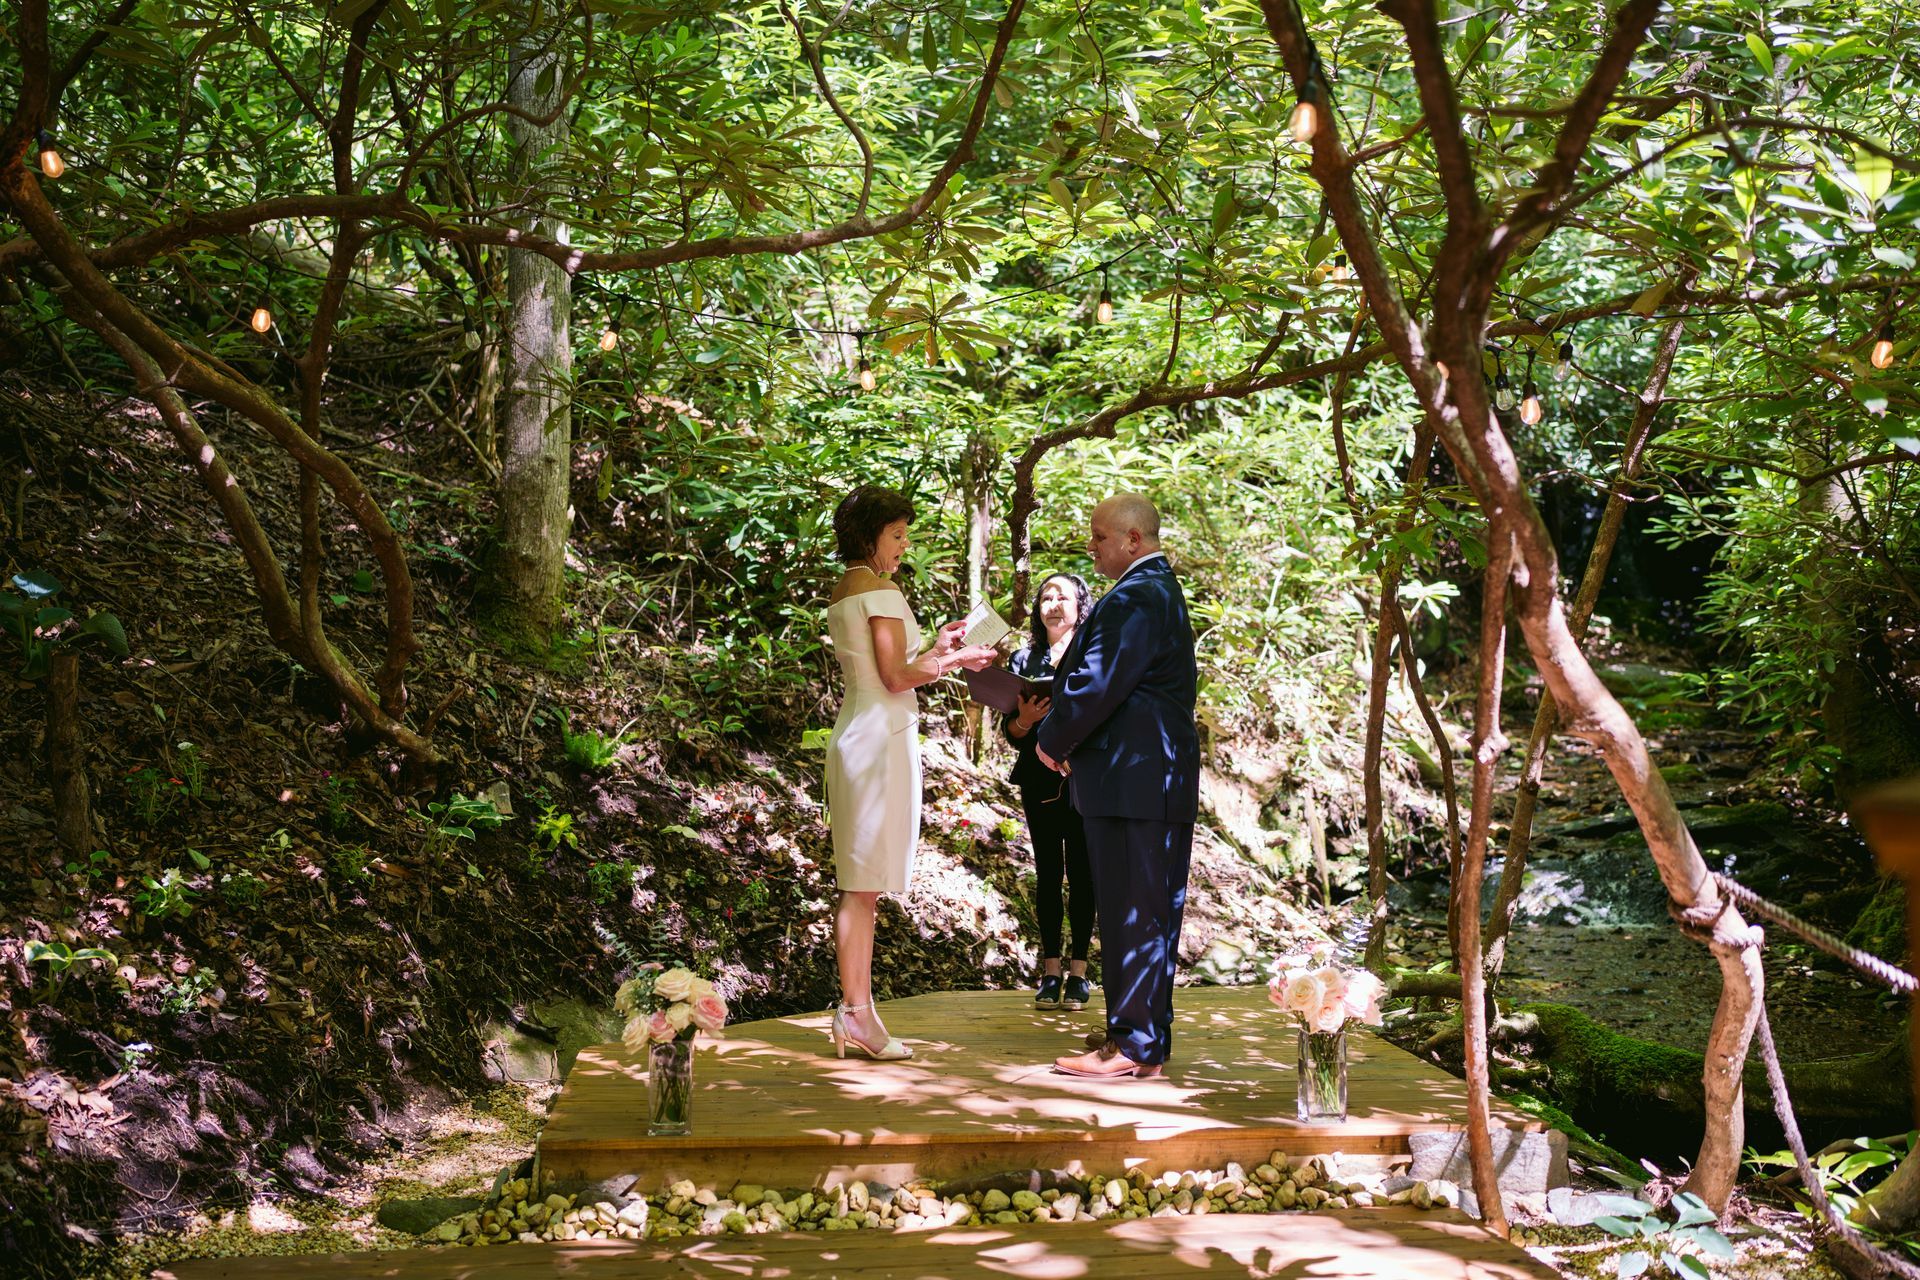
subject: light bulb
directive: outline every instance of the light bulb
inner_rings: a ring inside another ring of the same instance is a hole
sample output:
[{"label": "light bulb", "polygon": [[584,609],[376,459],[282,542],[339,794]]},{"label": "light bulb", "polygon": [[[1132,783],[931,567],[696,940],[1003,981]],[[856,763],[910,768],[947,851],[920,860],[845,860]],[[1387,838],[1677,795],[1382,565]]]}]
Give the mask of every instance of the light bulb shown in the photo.
[{"label": "light bulb", "polygon": [[1345,254],[1337,255],[1328,273],[1328,280],[1338,283],[1349,281],[1353,276],[1353,271],[1348,262]]},{"label": "light bulb", "polygon": [[603,331],[598,340],[599,349],[604,352],[611,352],[619,345],[619,338],[615,329],[609,327]]},{"label": "light bulb", "polygon": [[258,333],[265,334],[272,328],[273,322],[272,312],[265,307],[257,307],[252,314],[250,321],[251,328]]},{"label": "light bulb", "polygon": [[45,178],[57,180],[66,172],[65,160],[52,145],[44,145],[39,154],[39,163]]},{"label": "light bulb", "polygon": [[1536,387],[1530,379],[1524,389],[1525,394],[1520,413],[1523,423],[1530,426],[1539,424],[1544,415],[1544,408]]},{"label": "light bulb", "polygon": [[860,389],[864,392],[873,392],[877,386],[877,377],[864,355],[859,361],[857,378]]},{"label": "light bulb", "polygon": [[1316,106],[1309,96],[1303,96],[1296,104],[1291,113],[1289,126],[1292,137],[1297,143],[1310,143],[1318,127],[1318,114]]},{"label": "light bulb", "polygon": [[1115,309],[1110,295],[1104,288],[1095,310],[1096,322],[1100,324],[1108,324],[1113,322],[1115,315]]},{"label": "light bulb", "polygon": [[1511,411],[1515,405],[1515,397],[1505,374],[1501,372],[1496,374],[1494,404],[1499,411]]},{"label": "light bulb", "polygon": [[1571,374],[1574,351],[1572,343],[1570,339],[1563,342],[1559,347],[1553,375],[1555,381],[1564,381]]},{"label": "light bulb", "polygon": [[1894,332],[1890,321],[1883,325],[1871,352],[1870,361],[1874,368],[1884,370],[1892,365],[1894,357]]}]

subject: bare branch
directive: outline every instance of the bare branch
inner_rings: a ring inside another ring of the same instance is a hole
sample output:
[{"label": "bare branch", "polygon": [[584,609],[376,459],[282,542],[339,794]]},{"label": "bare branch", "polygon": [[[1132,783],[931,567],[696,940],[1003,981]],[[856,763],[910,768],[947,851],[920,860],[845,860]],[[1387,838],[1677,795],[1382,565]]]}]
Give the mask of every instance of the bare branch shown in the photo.
[{"label": "bare branch", "polygon": [[864,217],[869,204],[874,170],[873,150],[865,134],[839,101],[830,85],[819,48],[807,40],[802,24],[785,0],[780,0],[780,10],[793,28],[802,54],[811,68],[823,99],[853,137],[862,154],[862,182],[855,217]]}]

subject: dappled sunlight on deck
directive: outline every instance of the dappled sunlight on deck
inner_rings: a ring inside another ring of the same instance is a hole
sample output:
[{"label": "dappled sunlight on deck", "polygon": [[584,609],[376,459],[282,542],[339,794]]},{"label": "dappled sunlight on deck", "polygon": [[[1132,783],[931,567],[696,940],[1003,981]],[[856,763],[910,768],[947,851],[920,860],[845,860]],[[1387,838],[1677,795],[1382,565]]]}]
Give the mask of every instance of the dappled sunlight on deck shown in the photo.
[{"label": "dappled sunlight on deck", "polygon": [[[812,1185],[827,1173],[891,1179],[911,1172],[936,1177],[1028,1167],[1099,1170],[1144,1163],[1154,1168],[1201,1166],[1273,1149],[1392,1154],[1404,1150],[1407,1133],[1463,1126],[1465,1094],[1461,1081],[1364,1031],[1351,1034],[1351,1115],[1345,1126],[1303,1126],[1294,1120],[1294,1032],[1260,989],[1188,988],[1178,995],[1173,1061],[1159,1080],[1086,1080],[1052,1072],[1053,1057],[1076,1050],[1086,1032],[1101,1026],[1097,1008],[1078,1015],[1035,1009],[1022,992],[946,992],[883,1005],[890,1030],[914,1048],[913,1060],[886,1063],[834,1058],[825,1013],[740,1024],[696,1054],[694,1132],[683,1138],[649,1139],[644,1134],[645,1090],[642,1058],[617,1043],[586,1049],[563,1090],[540,1145],[543,1171],[566,1181],[636,1173],[651,1187],[682,1176],[701,1182],[751,1174],[758,1182]],[[1537,1128],[1517,1113],[1500,1113],[1499,1123]]]}]

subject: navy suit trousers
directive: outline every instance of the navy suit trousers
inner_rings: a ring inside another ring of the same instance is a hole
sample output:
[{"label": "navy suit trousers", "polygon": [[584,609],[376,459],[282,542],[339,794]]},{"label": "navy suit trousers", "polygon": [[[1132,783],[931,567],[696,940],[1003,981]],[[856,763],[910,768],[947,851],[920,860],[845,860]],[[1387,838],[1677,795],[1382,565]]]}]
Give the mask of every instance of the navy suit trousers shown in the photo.
[{"label": "navy suit trousers", "polygon": [[1102,982],[1107,1006],[1107,1035],[1129,1059],[1141,1064],[1165,1063],[1172,1046],[1172,1000],[1194,828],[1193,824],[1109,817],[1086,817],[1084,823],[1097,904],[1101,945]]}]

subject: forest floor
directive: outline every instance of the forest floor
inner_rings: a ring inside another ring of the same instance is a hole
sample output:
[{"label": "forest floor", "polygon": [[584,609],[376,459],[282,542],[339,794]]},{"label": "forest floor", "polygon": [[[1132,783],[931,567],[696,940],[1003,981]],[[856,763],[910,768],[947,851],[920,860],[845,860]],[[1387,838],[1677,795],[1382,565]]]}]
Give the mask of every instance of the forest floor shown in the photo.
[{"label": "forest floor", "polygon": [[[132,661],[86,665],[84,696],[102,854],[75,860],[53,849],[45,803],[38,686],[2,676],[13,715],[0,724],[0,843],[24,853],[0,866],[0,1203],[0,1247],[26,1274],[134,1276],[169,1256],[412,1245],[417,1237],[378,1224],[381,1203],[474,1192],[529,1153],[553,1080],[538,1050],[601,1038],[615,978],[638,955],[706,957],[741,1019],[823,1007],[833,998],[830,861],[808,728],[827,720],[820,672],[766,724],[732,728],[710,713],[712,665],[669,629],[606,625],[668,593],[620,574],[648,557],[644,530],[604,524],[582,529],[576,638],[557,670],[500,657],[471,624],[477,518],[471,488],[416,471],[384,471],[379,489],[416,562],[424,661],[412,684],[453,764],[435,793],[358,741],[318,681],[272,648],[241,594],[239,556],[150,422],[123,412],[120,448],[92,449],[55,416],[35,439],[35,486],[13,566],[60,572],[74,606],[116,611],[134,640]],[[1510,973],[1512,995],[1572,1002],[1619,1029],[1697,1050],[1716,994],[1704,953],[1663,926],[1645,860],[1590,755],[1563,741],[1554,754],[1541,855]],[[1033,975],[1031,874],[1013,791],[937,732],[929,741],[925,843],[914,891],[882,910],[875,979],[881,999],[940,989],[1023,986]],[[1872,886],[1849,832],[1754,777],[1761,745],[1695,715],[1677,715],[1659,749],[1692,812],[1748,809],[1726,838],[1744,876],[1759,845],[1837,920]],[[1199,840],[1183,950],[1198,979],[1256,979],[1263,959],[1325,937],[1308,877],[1208,829]],[[1899,1016],[1810,956],[1774,947],[1776,1023],[1787,1055],[1884,1043]],[[1410,964],[1440,959],[1431,911],[1437,849],[1409,839],[1393,947]],[[336,643],[359,656],[382,641],[354,557],[339,549]],[[291,491],[239,441],[232,458],[271,525],[292,525]],[[52,976],[25,963],[26,940],[105,948],[114,958]],[[562,726],[626,735],[604,768],[568,759]],[[461,834],[449,801],[485,795],[504,817]],[[1351,879],[1355,833],[1347,822],[1330,832],[1337,871]],[[1657,719],[1674,699],[1656,689],[1636,709]],[[932,718],[958,727],[958,706],[934,701]],[[1508,722],[1523,725],[1532,705],[1516,695]],[[1395,803],[1438,804],[1397,785]]]}]

